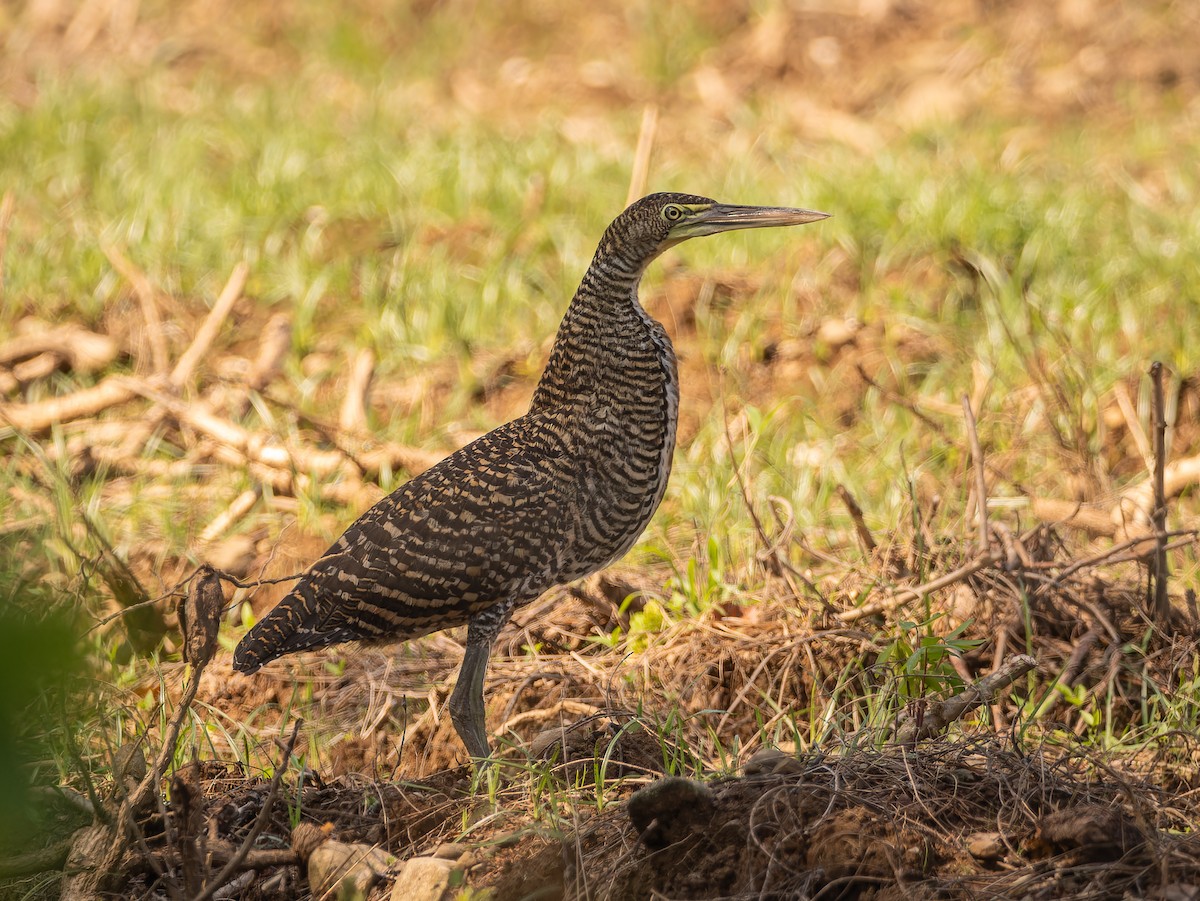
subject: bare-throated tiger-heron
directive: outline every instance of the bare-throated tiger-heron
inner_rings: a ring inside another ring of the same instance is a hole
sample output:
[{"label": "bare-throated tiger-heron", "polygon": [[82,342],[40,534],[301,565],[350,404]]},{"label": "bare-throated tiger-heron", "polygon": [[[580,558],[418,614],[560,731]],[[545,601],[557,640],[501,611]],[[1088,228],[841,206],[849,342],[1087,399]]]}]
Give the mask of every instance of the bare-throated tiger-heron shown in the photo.
[{"label": "bare-throated tiger-heron", "polygon": [[687,239],[739,229],[798,225],[826,218],[827,214],[803,209],[733,205],[687,194],[657,193],[632,203],[606,230],[563,319],[528,412],[477,439],[389,494],[357,519],[309,569],[286,597],[254,626],[236,647],[234,667],[249,674],[281,655],[354,640],[377,642],[412,638],[462,624],[468,625],[465,656],[449,704],[452,721],[469,754],[477,761],[489,757],[482,686],[492,643],[516,607],[529,603],[551,587],[592,574],[625,554],[644,530],[663,497],[673,461],[679,401],[676,359],[666,332],[639,304],[638,285],[647,265],[665,250]]}]

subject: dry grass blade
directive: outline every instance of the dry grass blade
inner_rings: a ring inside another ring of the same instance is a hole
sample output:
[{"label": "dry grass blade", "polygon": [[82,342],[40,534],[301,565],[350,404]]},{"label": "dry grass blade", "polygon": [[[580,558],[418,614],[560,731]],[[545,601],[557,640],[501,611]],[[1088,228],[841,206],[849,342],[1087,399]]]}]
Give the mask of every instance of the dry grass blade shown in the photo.
[{"label": "dry grass blade", "polygon": [[642,196],[645,192],[649,176],[650,164],[658,123],[658,107],[654,104],[647,104],[643,109],[641,124],[630,177],[630,181],[626,202],[627,206]]},{"label": "dry grass blade", "polygon": [[962,402],[966,427],[969,439],[976,481],[975,488],[977,523],[977,540],[980,554],[987,554],[989,549],[989,537],[987,503],[987,484],[983,452],[976,425],[975,415],[968,396],[963,395]]},{"label": "dry grass blade", "polygon": [[145,323],[146,335],[151,351],[154,373],[158,376],[166,376],[170,365],[169,355],[156,290],[144,272],[132,263],[120,249],[111,245],[105,245],[102,249],[115,269],[130,283],[141,307]]},{"label": "dry grass blade", "polygon": [[865,552],[868,556],[876,550],[877,544],[865,522],[864,515],[861,507],[848,489],[839,482],[836,487],[837,494],[849,512],[857,534]]},{"label": "dry grass blade", "polygon": [[6,190],[0,202],[0,301],[5,297],[5,267],[8,242],[15,205],[15,196],[11,190]]},{"label": "dry grass blade", "polygon": [[1113,392],[1127,429],[1132,437],[1148,471],[1153,471],[1153,452],[1138,415],[1128,389],[1124,382],[1118,382],[1114,385]]},{"label": "dry grass blade", "polygon": [[191,378],[198,364],[208,352],[236,302],[241,298],[249,273],[249,267],[244,261],[235,266],[216,302],[195,335],[191,344],[181,356],[172,370],[169,379],[170,384],[176,388],[181,387]]},{"label": "dry grass blade", "polygon": [[1169,628],[1171,609],[1167,591],[1169,574],[1166,546],[1167,538],[1166,529],[1167,504],[1165,491],[1166,423],[1163,384],[1165,367],[1157,361],[1149,368],[1153,386],[1154,440],[1154,468],[1153,473],[1154,505],[1152,517],[1156,546],[1153,571],[1154,590],[1151,609],[1156,623],[1162,628]]}]

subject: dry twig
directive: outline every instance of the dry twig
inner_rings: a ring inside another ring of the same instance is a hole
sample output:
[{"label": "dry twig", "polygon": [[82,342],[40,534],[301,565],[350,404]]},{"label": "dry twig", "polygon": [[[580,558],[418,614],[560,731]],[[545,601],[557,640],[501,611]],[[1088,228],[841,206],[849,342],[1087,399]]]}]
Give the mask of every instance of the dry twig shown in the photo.
[{"label": "dry twig", "polygon": [[849,512],[857,534],[865,553],[869,556],[876,550],[877,545],[868,526],[866,525],[862,509],[852,494],[840,481],[836,487],[837,494]]},{"label": "dry twig", "polygon": [[996,564],[1004,559],[1002,552],[990,552],[980,555],[954,570],[919,586],[903,588],[890,597],[849,610],[839,612],[836,617],[843,622],[852,622],[871,615],[893,611],[932,592],[948,586],[964,579],[985,568]]},{"label": "dry twig", "polygon": [[367,415],[368,397],[376,360],[374,352],[369,348],[363,347],[355,354],[339,415],[339,426],[342,431],[354,433],[363,433],[367,431],[368,423]]},{"label": "dry twig", "polygon": [[[135,399],[139,393],[133,385],[137,384],[126,377],[114,375],[105,378],[95,386],[45,401],[25,404],[0,404],[0,419],[18,430],[34,434],[45,432],[57,423],[64,423],[94,415],[106,409]],[[151,381],[142,383],[149,387],[155,384]]]},{"label": "dry twig", "polygon": [[1036,666],[1036,661],[1028,655],[1016,655],[991,674],[978,680],[958,694],[943,701],[933,702],[924,707],[919,716],[907,712],[899,717],[894,740],[900,745],[909,745],[939,733],[970,711],[988,702],[999,692]]}]

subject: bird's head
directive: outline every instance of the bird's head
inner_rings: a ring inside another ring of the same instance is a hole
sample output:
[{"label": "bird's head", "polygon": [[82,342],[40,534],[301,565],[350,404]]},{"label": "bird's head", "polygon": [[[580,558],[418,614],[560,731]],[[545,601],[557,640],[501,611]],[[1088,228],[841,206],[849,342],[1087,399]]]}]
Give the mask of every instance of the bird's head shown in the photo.
[{"label": "bird's head", "polygon": [[705,197],[676,193],[655,193],[642,198],[631,205],[609,226],[600,245],[601,251],[622,253],[637,259],[643,266],[667,249],[691,238],[740,229],[799,225],[826,219],[829,214],[810,210],[779,207],[760,207],[720,203]]}]

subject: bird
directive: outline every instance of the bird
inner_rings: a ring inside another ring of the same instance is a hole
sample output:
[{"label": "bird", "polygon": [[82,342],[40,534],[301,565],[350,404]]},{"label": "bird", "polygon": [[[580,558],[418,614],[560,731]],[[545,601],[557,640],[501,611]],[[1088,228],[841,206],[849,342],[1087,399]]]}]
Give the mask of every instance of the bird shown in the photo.
[{"label": "bird", "polygon": [[800,225],[826,219],[828,214],[806,209],[728,204],[692,194],[654,193],[634,202],[607,227],[561,322],[527,413],[477,438],[383,498],[350,525],[272,610],[253,625],[234,650],[234,669],[248,675],[282,655],[353,641],[380,643],[407,639],[466,624],[464,657],[448,705],[453,726],[474,764],[486,766],[489,759],[483,687],[492,644],[514,611],[555,586],[583,578],[622,557],[638,539],[663,499],[672,465],[680,398],[676,356],[666,331],[640,304],[637,289],[647,266],[665,250],[692,238],[741,229]]}]

